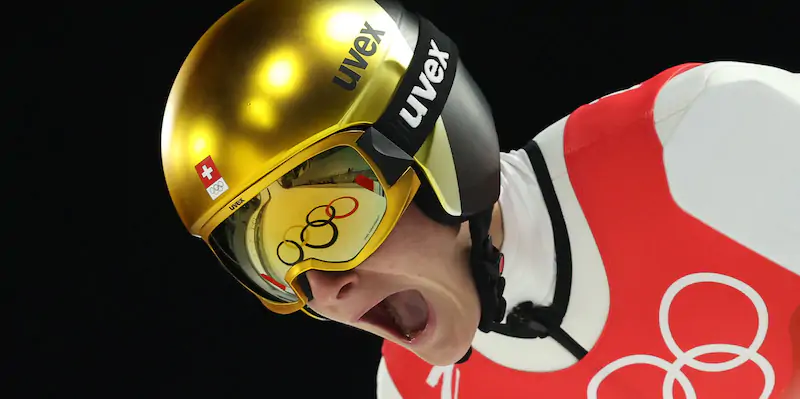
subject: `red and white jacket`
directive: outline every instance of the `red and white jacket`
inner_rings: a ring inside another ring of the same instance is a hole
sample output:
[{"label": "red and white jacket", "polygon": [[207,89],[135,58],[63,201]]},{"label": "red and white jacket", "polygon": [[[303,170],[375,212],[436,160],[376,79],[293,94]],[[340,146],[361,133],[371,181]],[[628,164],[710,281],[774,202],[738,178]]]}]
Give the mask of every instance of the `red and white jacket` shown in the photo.
[{"label": "red and white jacket", "polygon": [[378,374],[378,399],[598,398],[602,399],[691,398],[800,398],[800,202],[800,75],[767,66],[730,62],[687,64],[668,69],[646,82],[587,104],[536,136],[562,208],[572,247],[573,278],[570,305],[561,327],[590,352],[579,362],[550,338],[527,340],[477,332],[470,361],[456,366],[433,367],[403,348],[386,341]]}]

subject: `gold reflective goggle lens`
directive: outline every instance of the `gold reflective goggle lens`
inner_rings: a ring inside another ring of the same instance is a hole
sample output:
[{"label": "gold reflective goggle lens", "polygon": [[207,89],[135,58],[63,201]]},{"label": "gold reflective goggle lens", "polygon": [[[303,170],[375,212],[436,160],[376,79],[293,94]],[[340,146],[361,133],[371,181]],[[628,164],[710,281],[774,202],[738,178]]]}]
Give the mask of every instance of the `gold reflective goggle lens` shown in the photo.
[{"label": "gold reflective goggle lens", "polygon": [[386,213],[387,203],[384,189],[369,163],[353,147],[339,146],[328,150],[304,162],[269,185],[253,198],[241,206],[212,232],[209,240],[212,247],[228,270],[252,290],[266,299],[277,302],[292,303],[298,302],[299,296],[285,279],[290,268],[304,261],[313,260],[336,263],[350,261],[360,253],[372,236]]}]

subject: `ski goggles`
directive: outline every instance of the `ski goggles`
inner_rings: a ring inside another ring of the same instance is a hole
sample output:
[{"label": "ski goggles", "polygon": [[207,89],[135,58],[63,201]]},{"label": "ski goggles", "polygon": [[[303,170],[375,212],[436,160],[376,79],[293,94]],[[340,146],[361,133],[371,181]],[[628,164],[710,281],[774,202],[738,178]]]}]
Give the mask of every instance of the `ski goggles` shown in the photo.
[{"label": "ski goggles", "polygon": [[421,181],[411,167],[390,185],[379,169],[357,142],[364,130],[349,130],[331,135],[299,152],[262,178],[211,219],[209,225],[214,226],[206,241],[224,267],[244,286],[259,297],[267,308],[279,314],[287,314],[303,309],[309,300],[310,287],[303,274],[309,270],[330,271],[345,271],[353,269],[371,255],[386,238],[414,197]]}]

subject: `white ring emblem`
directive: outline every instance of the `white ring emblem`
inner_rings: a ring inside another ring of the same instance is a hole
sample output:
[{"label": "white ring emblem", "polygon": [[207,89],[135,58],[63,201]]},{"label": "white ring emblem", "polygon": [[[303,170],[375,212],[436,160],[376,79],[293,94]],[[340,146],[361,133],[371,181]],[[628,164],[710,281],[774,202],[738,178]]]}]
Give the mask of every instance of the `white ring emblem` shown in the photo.
[{"label": "white ring emblem", "polygon": [[[679,278],[667,289],[662,299],[659,310],[659,325],[661,334],[668,349],[676,358],[672,363],[652,355],[637,354],[624,357],[610,363],[600,370],[589,383],[587,389],[587,399],[596,399],[599,387],[603,380],[615,371],[627,366],[642,364],[656,366],[667,372],[662,385],[662,394],[664,399],[673,399],[673,387],[676,380],[683,390],[687,399],[696,399],[695,390],[688,378],[681,370],[685,366],[701,371],[710,372],[721,372],[730,370],[740,366],[748,361],[753,361],[761,370],[764,376],[765,384],[759,399],[767,399],[773,391],[775,383],[775,375],[772,365],[758,352],[766,337],[768,326],[768,312],[766,304],[759,294],[751,287],[743,282],[729,276],[713,273],[696,273]],[[758,324],[755,336],[751,344],[746,348],[737,345],[725,344],[711,344],[701,345],[684,352],[676,343],[669,327],[669,309],[676,295],[683,289],[693,284],[706,282],[717,283],[731,287],[745,295],[753,304],[757,313]],[[721,363],[710,363],[697,360],[697,357],[712,353],[735,354],[736,358]]]},{"label": "white ring emblem", "polygon": [[225,187],[225,183],[222,181],[218,181],[208,188],[214,193],[218,193],[222,191]]}]

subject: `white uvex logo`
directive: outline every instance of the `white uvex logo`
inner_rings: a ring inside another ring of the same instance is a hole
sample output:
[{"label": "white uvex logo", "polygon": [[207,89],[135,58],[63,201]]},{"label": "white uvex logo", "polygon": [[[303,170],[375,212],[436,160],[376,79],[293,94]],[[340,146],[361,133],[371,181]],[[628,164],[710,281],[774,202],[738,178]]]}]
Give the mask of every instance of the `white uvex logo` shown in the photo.
[{"label": "white uvex logo", "polygon": [[435,41],[431,39],[428,54],[430,58],[426,60],[423,66],[423,71],[419,76],[419,85],[415,85],[412,89],[411,93],[407,98],[407,105],[411,107],[416,115],[412,115],[405,106],[399,114],[411,128],[415,128],[419,126],[423,118],[428,113],[428,107],[420,102],[420,98],[427,100],[430,103],[436,99],[437,93],[433,85],[441,83],[444,79],[448,64],[449,53],[439,50],[438,46]]}]

